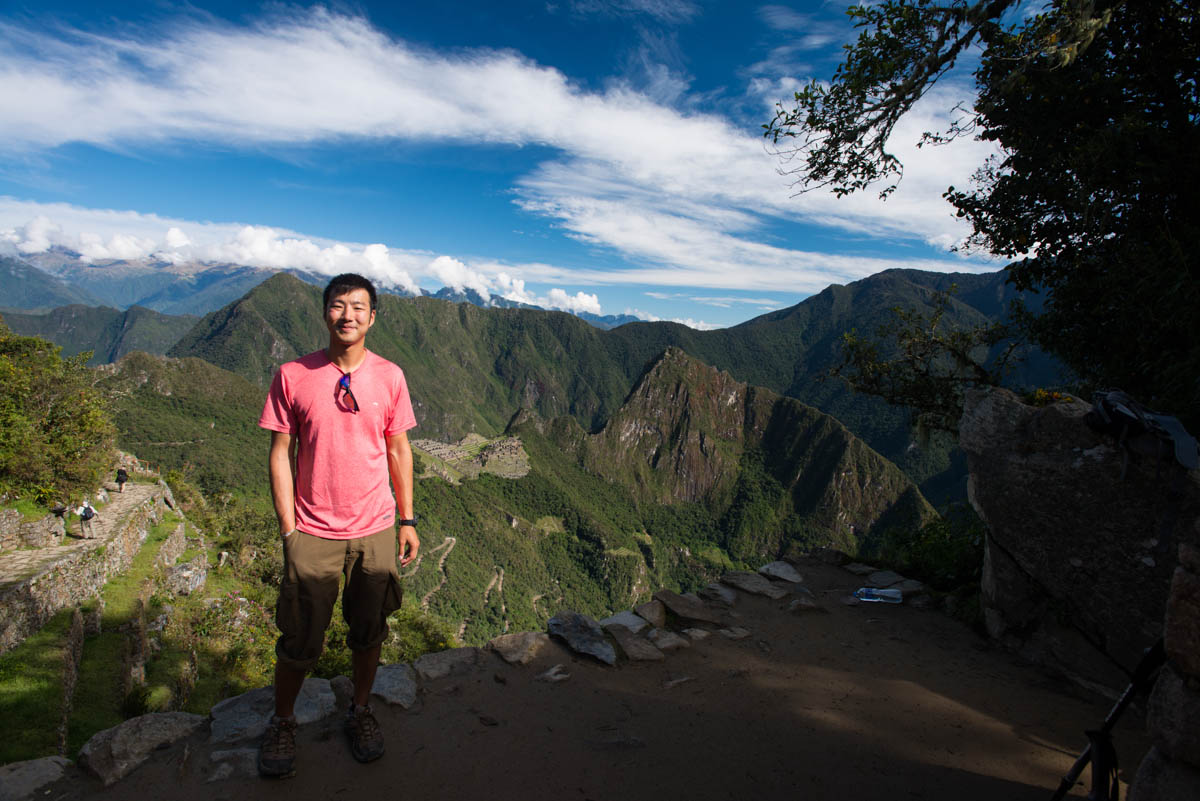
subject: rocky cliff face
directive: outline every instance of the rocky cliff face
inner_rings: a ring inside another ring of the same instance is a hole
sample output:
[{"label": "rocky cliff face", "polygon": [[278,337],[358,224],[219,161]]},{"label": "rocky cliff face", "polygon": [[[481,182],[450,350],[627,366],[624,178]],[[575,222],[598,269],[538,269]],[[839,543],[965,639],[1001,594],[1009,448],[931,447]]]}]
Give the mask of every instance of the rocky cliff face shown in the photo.
[{"label": "rocky cliff face", "polygon": [[1038,408],[1026,405],[1010,392],[999,390],[969,392],[960,428],[960,441],[969,458],[971,502],[988,527],[983,583],[984,616],[989,633],[1034,661],[1051,666],[1096,689],[1123,690],[1144,649],[1160,637],[1168,590],[1181,542],[1196,542],[1192,523],[1200,512],[1200,475],[1185,473],[1177,464],[1127,454],[1109,438],[1094,433],[1083,420],[1091,404],[1075,400]]},{"label": "rocky cliff face", "polygon": [[588,443],[586,463],[590,469],[614,479],[630,478],[641,496],[662,503],[702,500],[714,492],[729,488],[736,477],[738,463],[745,449],[747,404],[753,404],[745,385],[738,383],[727,373],[710,368],[687,356],[681,349],[670,348],[642,378],[619,411],[611,417],[604,429]]},{"label": "rocky cliff face", "polygon": [[933,511],[901,471],[867,446],[833,418],[792,399],[736,381],[729,374],[706,365],[677,348],[670,348],[644,375],[606,427],[583,444],[585,465],[591,470],[630,487],[640,501],[654,503],[702,502],[717,510],[756,504],[779,523],[780,535],[764,543],[764,554],[786,545],[787,531],[853,552],[881,526],[924,520]]}]

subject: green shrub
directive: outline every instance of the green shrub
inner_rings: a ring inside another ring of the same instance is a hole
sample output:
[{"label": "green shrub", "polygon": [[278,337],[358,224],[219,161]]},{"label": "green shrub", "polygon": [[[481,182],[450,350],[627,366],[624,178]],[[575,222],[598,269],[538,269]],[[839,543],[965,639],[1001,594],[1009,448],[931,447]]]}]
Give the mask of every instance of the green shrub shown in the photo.
[{"label": "green shrub", "polygon": [[91,492],[110,468],[115,432],[104,395],[93,386],[86,364],[91,352],[63,359],[59,347],[41,338],[15,336],[0,322],[0,491],[15,497],[26,496],[43,505],[68,500],[74,495]]},{"label": "green shrub", "polygon": [[982,570],[984,535],[983,525],[968,507],[957,509],[918,528],[893,528],[885,532],[873,557],[910,577],[918,579],[940,591],[952,592],[964,587],[973,587],[977,592]]}]

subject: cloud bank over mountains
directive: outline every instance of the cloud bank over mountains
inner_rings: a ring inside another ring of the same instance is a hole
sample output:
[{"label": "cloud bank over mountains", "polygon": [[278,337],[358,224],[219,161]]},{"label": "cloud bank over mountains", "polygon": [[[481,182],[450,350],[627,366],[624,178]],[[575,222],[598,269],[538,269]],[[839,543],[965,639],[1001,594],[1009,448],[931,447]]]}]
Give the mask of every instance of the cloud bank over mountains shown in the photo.
[{"label": "cloud bank over mountains", "polygon": [[[285,8],[242,27],[204,15],[183,16],[152,30],[40,30],[0,21],[0,154],[10,159],[53,158],[57,148],[80,143],[114,151],[165,148],[188,142],[236,149],[309,148],[340,142],[545,149],[546,155],[511,186],[513,203],[574,239],[614,255],[587,269],[403,249],[403,243],[354,244],[248,223],[186,221],[133,212],[0,199],[0,238],[25,253],[59,244],[93,259],[152,257],[170,260],[228,261],[264,267],[294,267],[329,274],[351,269],[412,292],[423,278],[515,299],[527,296],[526,284],[681,287],[809,293],[895,266],[937,270],[993,270],[995,263],[907,255],[913,246],[949,247],[968,233],[940,197],[948,184],[962,184],[991,151],[988,144],[963,140],[945,148],[915,148],[922,131],[946,128],[945,112],[964,97],[961,85],[935,91],[896,128],[893,150],[906,165],[906,179],[887,203],[867,192],[840,199],[822,192],[794,196],[757,130],[698,102],[669,105],[619,79],[593,90],[515,51],[477,48],[437,51],[391,35],[363,17],[317,8]],[[868,258],[790,247],[777,228],[797,224],[818,225],[845,239],[891,238],[896,256]],[[767,80],[772,61],[792,67],[799,49],[830,46],[832,33],[819,29],[747,71],[745,90],[768,118],[783,77]],[[702,11],[694,2],[627,0],[620,9],[683,23]],[[599,310],[597,295],[551,288],[543,299],[565,308]],[[806,19],[768,5],[760,16],[776,29],[802,31]]]},{"label": "cloud bank over mountains", "polygon": [[[488,274],[472,268],[455,258],[416,251],[400,251],[378,243],[366,245],[316,240],[291,231],[260,226],[206,223],[200,224],[135,213],[80,209],[64,204],[31,204],[0,196],[0,248],[19,256],[44,253],[54,246],[76,252],[86,262],[151,259],[178,265],[189,263],[226,263],[271,269],[301,269],[328,276],[344,272],[359,272],[387,288],[420,295],[421,287],[414,275],[458,292],[473,290],[486,299],[494,296],[526,304],[572,312],[603,313],[598,296],[580,291],[573,294],[556,287],[543,296],[526,289],[526,282],[501,271]],[[11,224],[12,220],[24,219],[36,214],[25,224]],[[97,230],[110,231],[105,237]]]}]

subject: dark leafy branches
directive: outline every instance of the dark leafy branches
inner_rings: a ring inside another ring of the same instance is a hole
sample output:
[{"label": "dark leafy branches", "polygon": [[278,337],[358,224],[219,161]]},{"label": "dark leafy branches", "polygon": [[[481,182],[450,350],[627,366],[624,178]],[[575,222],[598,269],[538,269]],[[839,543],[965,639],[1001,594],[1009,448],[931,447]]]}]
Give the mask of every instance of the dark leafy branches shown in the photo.
[{"label": "dark leafy branches", "polygon": [[1116,385],[1156,408],[1179,415],[1191,427],[1200,426],[1200,351],[1192,344],[1200,319],[1200,131],[1200,14],[1191,0],[1051,0],[1040,15],[1022,16],[1016,2],[892,0],[850,13],[864,29],[827,88],[812,84],[765,127],[771,141],[799,143],[786,157],[799,160],[792,168],[802,189],[825,187],[842,195],[900,175],[902,167],[885,146],[896,121],[970,49],[979,54],[973,71],[978,93],[971,112],[945,134],[926,134],[925,141],[942,141],[967,132],[996,144],[1000,155],[980,167],[970,188],[950,187],[944,196],[972,228],[966,246],[1016,260],[1005,269],[1015,289],[1040,294],[1037,315],[1024,315],[1022,326],[1032,342],[1059,359],[1086,389]]},{"label": "dark leafy branches", "polygon": [[950,326],[945,320],[954,292],[953,286],[950,291],[935,293],[930,311],[894,308],[892,320],[880,326],[871,340],[852,332],[843,335],[842,361],[830,370],[830,375],[839,377],[856,391],[881,397],[893,404],[910,407],[914,412],[916,428],[921,432],[938,431],[956,433],[966,390],[976,386],[999,386],[1012,365],[1020,343],[1007,323],[993,323],[967,328]]},{"label": "dark leafy branches", "polygon": [[[775,119],[762,127],[787,161],[799,159],[799,165],[786,171],[795,174],[802,192],[827,187],[839,197],[902,174],[903,164],[885,148],[895,125],[979,37],[985,28],[996,28],[998,19],[1017,0],[982,0],[972,5],[960,1],[938,6],[928,1],[891,0],[876,6],[854,6],[847,13],[862,31],[856,44],[846,46],[846,59],[827,86],[813,79],[803,91],[795,93],[793,109],[778,104]],[[880,196],[887,196],[897,187],[894,183],[884,188]]]}]

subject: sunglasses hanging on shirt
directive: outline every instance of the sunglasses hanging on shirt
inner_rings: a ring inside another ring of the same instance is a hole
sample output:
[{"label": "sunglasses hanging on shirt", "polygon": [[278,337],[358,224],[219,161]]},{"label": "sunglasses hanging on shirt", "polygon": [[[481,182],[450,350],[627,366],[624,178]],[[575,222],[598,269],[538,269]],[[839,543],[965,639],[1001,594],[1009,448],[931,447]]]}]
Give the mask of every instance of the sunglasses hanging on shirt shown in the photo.
[{"label": "sunglasses hanging on shirt", "polygon": [[341,391],[348,400],[348,404],[352,411],[356,413],[361,409],[350,387],[351,373],[344,373],[340,378],[337,386],[339,391]]}]

